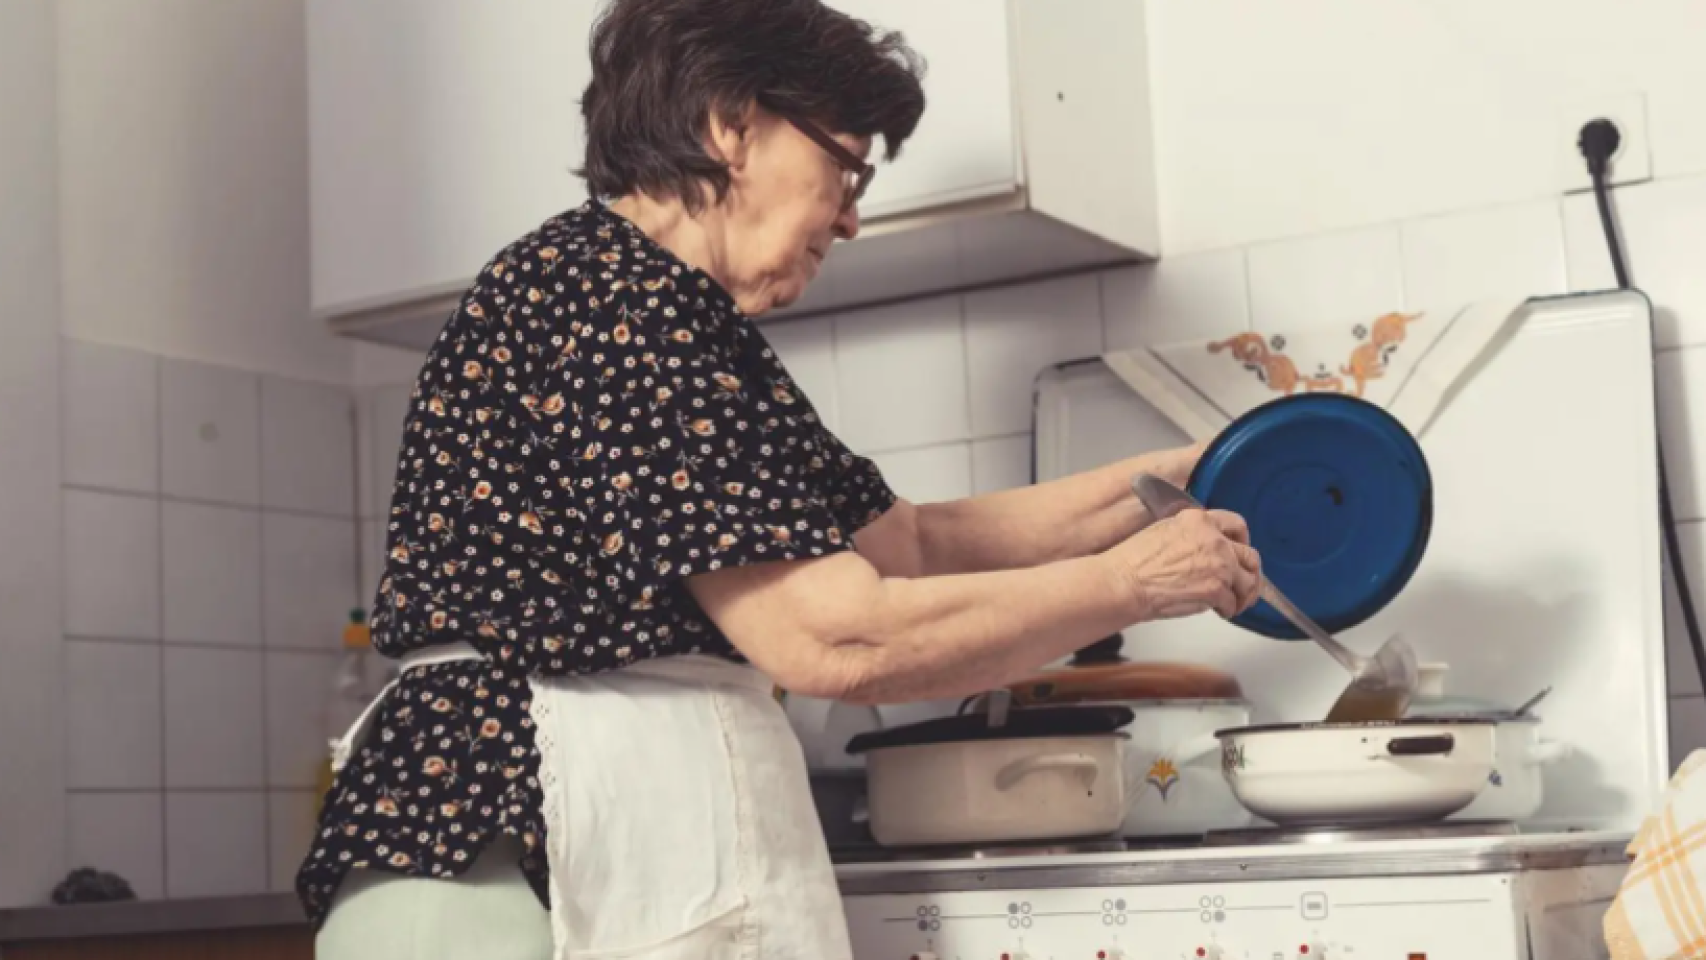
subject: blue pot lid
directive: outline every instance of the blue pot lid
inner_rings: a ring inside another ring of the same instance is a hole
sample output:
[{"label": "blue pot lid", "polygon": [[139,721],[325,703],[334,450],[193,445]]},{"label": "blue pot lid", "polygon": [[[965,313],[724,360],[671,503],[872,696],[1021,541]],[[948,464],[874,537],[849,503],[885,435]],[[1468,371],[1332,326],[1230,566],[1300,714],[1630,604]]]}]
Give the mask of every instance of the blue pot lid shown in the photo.
[{"label": "blue pot lid", "polygon": [[[1432,529],[1432,481],[1422,450],[1404,426],[1378,405],[1340,394],[1319,393],[1289,396],[1251,410],[1231,423],[1208,447],[1189,480],[1189,493],[1209,508],[1235,512],[1247,520],[1252,544],[1262,556],[1264,573],[1277,588],[1328,631],[1337,633],[1367,621],[1400,594],[1420,563]],[[1303,640],[1303,634],[1263,601],[1232,620],[1234,624],[1274,639]]]}]

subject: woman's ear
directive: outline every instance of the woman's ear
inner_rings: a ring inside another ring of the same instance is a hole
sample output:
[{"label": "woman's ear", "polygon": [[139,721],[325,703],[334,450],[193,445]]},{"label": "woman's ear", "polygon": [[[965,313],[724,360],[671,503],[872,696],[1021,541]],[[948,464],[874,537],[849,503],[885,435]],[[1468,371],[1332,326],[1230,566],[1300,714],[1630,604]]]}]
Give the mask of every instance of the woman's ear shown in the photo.
[{"label": "woman's ear", "polygon": [[710,114],[707,130],[707,151],[713,158],[723,161],[732,171],[742,169],[749,159],[754,133],[757,128],[757,107],[755,103],[749,103],[737,110],[713,109]]}]

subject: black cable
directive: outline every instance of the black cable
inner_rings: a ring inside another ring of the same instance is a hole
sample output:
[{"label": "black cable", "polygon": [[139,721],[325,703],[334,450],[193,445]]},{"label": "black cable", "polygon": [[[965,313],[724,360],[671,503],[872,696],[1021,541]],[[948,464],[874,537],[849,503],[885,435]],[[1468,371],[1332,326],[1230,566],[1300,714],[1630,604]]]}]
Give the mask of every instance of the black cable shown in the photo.
[{"label": "black cable", "polygon": [[[1586,160],[1618,290],[1629,290],[1631,286],[1611,207],[1608,178],[1609,162],[1620,144],[1620,133],[1611,121],[1598,119],[1583,126],[1578,141],[1578,147]],[[1662,531],[1687,635],[1691,645],[1702,687],[1706,689],[1706,651],[1682,554],[1667,477],[1662,439],[1657,443],[1659,492]]]}]

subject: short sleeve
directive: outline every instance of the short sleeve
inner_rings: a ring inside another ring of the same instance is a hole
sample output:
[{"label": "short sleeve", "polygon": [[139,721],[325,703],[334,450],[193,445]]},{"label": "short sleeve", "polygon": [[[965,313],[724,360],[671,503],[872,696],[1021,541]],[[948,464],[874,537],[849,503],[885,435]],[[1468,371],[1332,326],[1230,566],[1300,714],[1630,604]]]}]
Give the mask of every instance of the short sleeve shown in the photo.
[{"label": "short sleeve", "polygon": [[877,465],[872,461],[849,450],[827,429],[822,429],[822,437],[828,454],[826,460],[836,465],[837,471],[827,484],[829,508],[845,535],[852,535],[879,518],[893,506],[898,498],[889,486]]},{"label": "short sleeve", "polygon": [[874,465],[851,454],[823,426],[790,377],[756,336],[748,338],[740,328],[749,322],[737,316],[707,323],[666,317],[659,311],[625,313],[619,305],[614,316],[591,321],[613,378],[595,398],[586,418],[593,431],[580,456],[598,463],[583,479],[596,487],[587,502],[587,527],[596,539],[595,567],[600,580],[620,605],[642,604],[684,577],[746,564],[819,558],[850,549],[852,533],[894,502]]}]

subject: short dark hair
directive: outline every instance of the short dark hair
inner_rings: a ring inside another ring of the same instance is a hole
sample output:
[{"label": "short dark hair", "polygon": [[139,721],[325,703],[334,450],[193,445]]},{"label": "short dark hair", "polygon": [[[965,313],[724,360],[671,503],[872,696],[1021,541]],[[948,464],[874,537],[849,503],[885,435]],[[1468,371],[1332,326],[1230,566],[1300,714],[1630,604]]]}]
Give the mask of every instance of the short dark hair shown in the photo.
[{"label": "short dark hair", "polygon": [[825,6],[820,0],[610,0],[593,28],[590,44],[592,77],[581,102],[586,128],[585,164],[579,172],[595,197],[612,198],[637,192],[679,199],[698,213],[703,184],[709,184],[720,201],[731,183],[726,166],[706,153],[704,142],[711,116],[735,123],[750,104],[761,100],[768,109],[815,122],[832,132],[883,138],[887,157],[892,160],[915,129],[926,105],[921,82],[925,64],[900,33],[881,30]]}]

